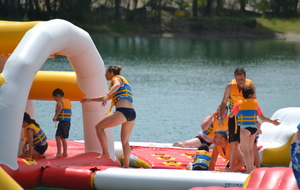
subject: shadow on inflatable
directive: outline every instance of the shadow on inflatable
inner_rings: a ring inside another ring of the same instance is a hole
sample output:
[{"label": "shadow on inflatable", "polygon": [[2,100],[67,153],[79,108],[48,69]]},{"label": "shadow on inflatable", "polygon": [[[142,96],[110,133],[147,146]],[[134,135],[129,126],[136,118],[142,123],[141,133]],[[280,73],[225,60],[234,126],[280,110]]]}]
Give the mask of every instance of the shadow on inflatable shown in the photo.
[{"label": "shadow on inflatable", "polygon": [[[245,189],[280,189],[297,190],[296,181],[291,168],[286,167],[290,164],[289,152],[291,139],[295,132],[299,121],[300,108],[288,108],[277,111],[273,116],[280,119],[281,125],[276,127],[264,124],[262,126],[263,133],[259,141],[261,163],[270,167],[264,167],[256,169],[250,174],[238,172],[198,171],[191,171],[183,169],[190,160],[187,155],[188,150],[184,150],[187,158],[179,161],[179,156],[153,157],[149,161],[145,155],[151,153],[144,148],[141,154],[131,155],[136,168],[121,168],[121,157],[116,156],[116,151],[112,129],[106,130],[111,158],[95,159],[102,151],[94,131],[94,127],[98,120],[105,115],[108,107],[101,107],[99,103],[89,103],[82,105],[84,133],[84,142],[68,141],[68,157],[55,157],[56,145],[54,140],[48,140],[49,147],[46,153],[47,157],[30,160],[17,158],[21,133],[21,124],[24,111],[28,112],[35,118],[33,100],[52,100],[51,93],[53,89],[63,85],[69,99],[76,102],[86,96],[92,97],[101,95],[106,93],[107,85],[104,75],[105,70],[103,61],[89,35],[83,30],[64,20],[56,19],[45,22],[30,22],[26,23],[0,21],[1,28],[6,28],[1,33],[0,40],[3,44],[0,48],[2,58],[5,62],[0,78],[0,121],[2,133],[0,135],[0,189],[26,189],[44,186],[56,188],[75,189],[128,189],[135,190],[171,189],[175,190],[190,189],[194,190]],[[66,55],[75,72],[43,72],[39,70],[48,57],[54,54]],[[137,158],[142,162],[136,163]],[[174,149],[166,153],[174,152]]]}]

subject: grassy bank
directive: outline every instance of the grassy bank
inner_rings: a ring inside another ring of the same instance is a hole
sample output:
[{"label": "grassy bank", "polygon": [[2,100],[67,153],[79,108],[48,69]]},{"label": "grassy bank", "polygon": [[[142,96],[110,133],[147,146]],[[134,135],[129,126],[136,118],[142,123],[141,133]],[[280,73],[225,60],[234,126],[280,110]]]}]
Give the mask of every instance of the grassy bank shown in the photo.
[{"label": "grassy bank", "polygon": [[257,22],[261,24],[263,26],[275,32],[286,33],[300,34],[300,19],[271,19],[261,18],[257,18]]},{"label": "grassy bank", "polygon": [[171,37],[209,38],[218,38],[241,39],[285,39],[286,34],[289,33],[300,35],[300,19],[278,19],[256,18],[201,18],[197,19],[181,18],[171,18],[167,19],[163,19],[162,23],[158,25],[158,24],[149,23],[145,24],[139,23],[127,23],[123,21],[116,22],[102,23],[92,25],[90,24],[78,24],[90,33],[95,34],[118,35],[131,35],[148,36]]}]

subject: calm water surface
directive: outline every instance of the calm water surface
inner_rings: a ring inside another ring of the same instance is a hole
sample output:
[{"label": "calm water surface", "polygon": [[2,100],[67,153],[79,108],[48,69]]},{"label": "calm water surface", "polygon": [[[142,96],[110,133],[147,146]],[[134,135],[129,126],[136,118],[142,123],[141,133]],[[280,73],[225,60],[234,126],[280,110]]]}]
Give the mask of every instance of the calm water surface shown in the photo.
[{"label": "calm water surface", "polygon": [[[213,40],[158,38],[134,37],[92,36],[106,66],[111,65],[119,65],[123,67],[122,75],[126,77],[133,87],[134,99],[134,104],[137,114],[137,120],[130,141],[163,142],[171,142],[182,141],[194,137],[200,129],[199,125],[205,117],[218,107],[222,98],[226,84],[233,78],[233,70],[238,67],[244,67],[247,73],[247,77],[253,80],[257,87],[257,97],[265,116],[270,117],[279,109],[287,107],[300,107],[299,95],[300,48],[300,42],[233,40]],[[55,129],[52,120],[55,105],[55,101],[35,101],[38,121],[50,139],[55,138]],[[69,140],[83,140],[83,135],[81,111],[81,104],[73,101],[73,117]],[[41,70],[52,70],[73,71],[72,67],[64,57],[47,61]],[[114,127],[115,140],[119,142],[120,127]]]}]

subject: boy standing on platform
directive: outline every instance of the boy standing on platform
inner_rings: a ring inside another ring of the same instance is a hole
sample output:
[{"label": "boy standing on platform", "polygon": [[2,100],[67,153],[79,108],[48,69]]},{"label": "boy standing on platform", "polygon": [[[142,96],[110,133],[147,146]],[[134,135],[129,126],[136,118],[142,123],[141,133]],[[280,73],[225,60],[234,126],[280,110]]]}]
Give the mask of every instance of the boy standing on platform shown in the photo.
[{"label": "boy standing on platform", "polygon": [[[69,136],[69,132],[71,124],[71,117],[72,113],[71,108],[72,110],[72,105],[69,99],[64,98],[64,91],[58,88],[53,91],[52,95],[55,101],[57,102],[56,105],[55,113],[53,119],[54,122],[59,121],[56,132],[55,137],[56,135],[57,152],[56,156],[60,157],[61,156],[66,157],[68,156],[67,151],[67,144],[66,140]],[[61,144],[63,147],[63,153],[62,155],[61,148]]]}]

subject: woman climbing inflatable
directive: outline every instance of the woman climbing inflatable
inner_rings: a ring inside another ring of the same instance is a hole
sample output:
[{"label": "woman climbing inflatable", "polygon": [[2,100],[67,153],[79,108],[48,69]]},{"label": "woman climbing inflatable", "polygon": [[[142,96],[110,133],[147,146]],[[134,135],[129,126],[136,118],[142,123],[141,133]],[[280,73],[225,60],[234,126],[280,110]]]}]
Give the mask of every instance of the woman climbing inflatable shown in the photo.
[{"label": "woman climbing inflatable", "polygon": [[[107,142],[107,138],[104,129],[116,126],[122,124],[121,135],[121,140],[123,151],[124,158],[124,162],[123,167],[128,169],[130,158],[130,149],[129,140],[136,118],[136,113],[132,104],[133,100],[131,86],[124,77],[120,76],[121,66],[109,66],[106,71],[105,76],[108,81],[110,81],[110,89],[107,94],[99,97],[91,98],[84,98],[81,103],[87,102],[94,101],[102,102],[102,105],[105,106],[108,100],[112,100],[110,108],[107,114],[96,126],[97,135],[100,143],[102,147],[102,154],[97,158],[99,159],[109,157]],[[116,111],[112,113],[109,113],[114,105],[116,107]]]}]

